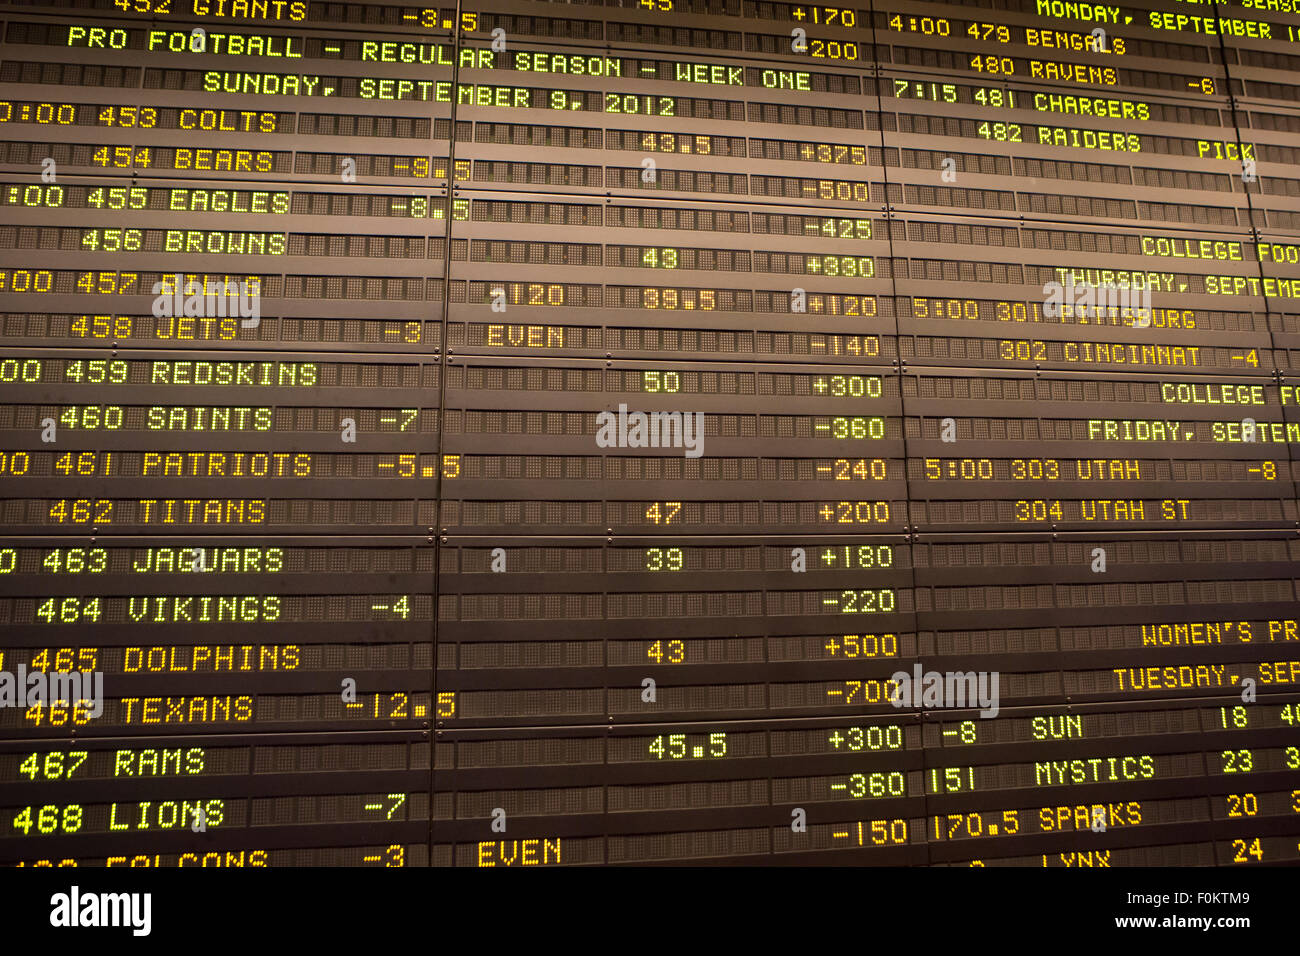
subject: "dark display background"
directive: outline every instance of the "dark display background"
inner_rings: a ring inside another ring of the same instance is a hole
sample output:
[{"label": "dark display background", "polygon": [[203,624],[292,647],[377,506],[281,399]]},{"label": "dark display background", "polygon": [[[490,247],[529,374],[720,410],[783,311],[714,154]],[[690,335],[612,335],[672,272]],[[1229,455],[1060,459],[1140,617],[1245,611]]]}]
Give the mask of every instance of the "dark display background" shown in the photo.
[{"label": "dark display background", "polygon": [[[1300,860],[1300,519],[1294,459],[1300,338],[1299,14],[1224,3],[1119,6],[1011,1],[837,7],[724,0],[581,3],[498,2],[437,9],[376,3],[69,2],[0,4],[0,670],[79,667],[104,672],[104,714],[0,708],[0,862],[29,866],[518,865],[665,863],[1066,866],[1286,864]],[[260,280],[261,324],[154,318],[152,284],[174,275]],[[919,662],[925,670],[1000,672],[1000,714],[891,707],[883,682]],[[597,414],[619,408],[704,412],[704,455],[596,445]],[[1107,281],[1102,271],[1153,276],[1150,322],[1042,313],[1047,281]],[[290,76],[296,94],[247,92]],[[1227,36],[1196,30],[1217,15]]]}]

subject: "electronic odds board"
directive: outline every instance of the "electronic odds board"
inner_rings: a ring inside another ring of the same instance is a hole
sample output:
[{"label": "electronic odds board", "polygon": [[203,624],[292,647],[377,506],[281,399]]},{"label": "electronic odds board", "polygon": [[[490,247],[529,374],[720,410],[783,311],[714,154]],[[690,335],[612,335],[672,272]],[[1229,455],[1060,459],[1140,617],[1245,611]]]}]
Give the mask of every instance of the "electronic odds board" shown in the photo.
[{"label": "electronic odds board", "polygon": [[896,2],[840,6],[747,0],[488,0],[436,7],[355,0],[0,0],[0,864],[24,867],[515,867],[686,864],[1014,867],[1253,866],[1300,862],[1300,176],[1300,9],[1289,0]]}]

